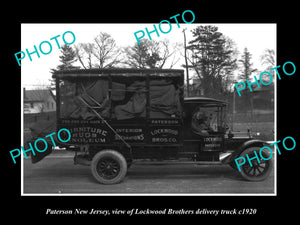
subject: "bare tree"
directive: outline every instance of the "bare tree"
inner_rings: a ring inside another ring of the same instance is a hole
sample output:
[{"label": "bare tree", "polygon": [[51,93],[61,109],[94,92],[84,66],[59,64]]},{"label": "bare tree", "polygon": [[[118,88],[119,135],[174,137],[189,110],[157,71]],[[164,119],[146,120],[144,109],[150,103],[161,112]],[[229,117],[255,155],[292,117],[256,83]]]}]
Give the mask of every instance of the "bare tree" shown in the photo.
[{"label": "bare tree", "polygon": [[[272,75],[273,79],[274,78],[275,72],[274,70],[270,70],[274,67],[275,67],[275,51],[272,49],[265,49],[263,54],[260,57],[261,65],[266,66],[266,67],[265,71],[269,71]],[[264,82],[268,83],[270,78],[265,76],[264,76],[261,78],[265,81]]]},{"label": "bare tree", "polygon": [[146,59],[148,54],[147,51],[147,47],[146,40],[141,40],[139,46],[137,43],[132,47],[126,47],[124,50],[125,53],[127,57],[127,60],[123,62],[130,67],[137,68],[146,68],[147,66]]},{"label": "bare tree", "polygon": [[77,57],[79,61],[83,67],[85,69],[89,69],[93,67],[93,54],[94,44],[92,43],[80,43],[77,45],[75,45],[75,52]]},{"label": "bare tree", "polygon": [[268,69],[269,69],[275,66],[275,51],[272,49],[265,49],[263,55],[260,56],[260,60],[262,65],[266,65]]},{"label": "bare tree", "polygon": [[119,63],[120,61],[119,57],[121,53],[121,51],[117,48],[115,40],[109,34],[102,32],[98,35],[98,36],[94,38],[95,45],[94,46],[92,53],[96,58],[98,60],[97,67],[102,68],[112,67]]},{"label": "bare tree", "polygon": [[127,60],[123,63],[131,67],[136,68],[161,68],[166,67],[167,61],[170,62],[169,67],[170,69],[177,63],[179,59],[176,54],[178,50],[176,44],[170,48],[170,44],[168,40],[158,41],[144,39],[140,41],[140,45],[136,44],[131,47],[126,47],[123,52],[126,54]]},{"label": "bare tree", "polygon": [[115,40],[108,34],[104,32],[100,32],[100,34],[95,37],[92,43],[80,43],[75,46],[75,52],[77,57],[83,68],[88,69],[97,67],[98,68],[108,68],[116,66],[117,64],[121,62],[120,57],[121,53],[120,49],[116,45]]}]

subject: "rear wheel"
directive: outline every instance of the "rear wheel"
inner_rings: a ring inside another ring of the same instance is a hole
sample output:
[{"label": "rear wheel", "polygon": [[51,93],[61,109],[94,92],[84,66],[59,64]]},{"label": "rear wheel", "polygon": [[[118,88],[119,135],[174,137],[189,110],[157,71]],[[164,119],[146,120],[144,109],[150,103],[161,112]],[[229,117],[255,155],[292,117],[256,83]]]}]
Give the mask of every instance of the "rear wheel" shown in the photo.
[{"label": "rear wheel", "polygon": [[[258,147],[252,147],[246,149],[241,153],[239,157],[244,157],[246,161],[240,168],[241,169],[240,174],[241,172],[242,177],[249,181],[261,181],[266,179],[269,175],[272,170],[273,166],[273,161],[272,159],[266,160],[261,159],[259,155],[260,148]],[[250,165],[246,155],[251,159],[251,158],[255,157],[255,155],[254,151],[256,151],[257,156],[258,155],[260,163],[257,159],[255,159],[251,160],[252,166]],[[262,153],[262,154],[264,158],[268,158],[267,153],[263,152]],[[240,159],[238,163],[242,164],[242,159]]]},{"label": "rear wheel", "polygon": [[121,182],[124,178],[127,172],[127,164],[125,159],[122,154],[116,151],[112,150],[104,150],[99,152],[93,157],[91,165],[91,171],[94,177],[99,183],[106,184],[115,184]]}]

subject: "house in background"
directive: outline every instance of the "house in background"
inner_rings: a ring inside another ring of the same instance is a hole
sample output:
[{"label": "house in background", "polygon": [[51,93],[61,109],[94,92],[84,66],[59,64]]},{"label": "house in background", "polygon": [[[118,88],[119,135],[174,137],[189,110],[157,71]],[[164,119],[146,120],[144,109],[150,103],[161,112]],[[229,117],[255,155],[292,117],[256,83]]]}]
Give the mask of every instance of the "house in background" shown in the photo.
[{"label": "house in background", "polygon": [[261,84],[259,89],[256,84],[254,88],[253,89],[253,95],[252,99],[253,103],[253,108],[257,111],[261,113],[266,112],[273,112],[274,110],[274,83],[269,84],[271,85],[265,86]]},{"label": "house in background", "polygon": [[52,91],[47,89],[33,90],[26,90],[24,87],[23,91],[24,95],[24,100],[23,98],[24,104],[24,114],[40,113],[47,112],[51,112],[56,111],[56,104],[55,97],[52,92]]}]

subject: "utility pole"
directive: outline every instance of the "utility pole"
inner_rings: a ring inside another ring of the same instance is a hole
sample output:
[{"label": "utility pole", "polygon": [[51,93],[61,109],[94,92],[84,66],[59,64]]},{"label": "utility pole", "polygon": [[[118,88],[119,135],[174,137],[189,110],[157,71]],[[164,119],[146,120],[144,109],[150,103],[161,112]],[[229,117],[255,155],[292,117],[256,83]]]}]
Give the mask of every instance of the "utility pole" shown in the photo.
[{"label": "utility pole", "polygon": [[187,91],[187,97],[189,97],[189,89],[190,91],[189,82],[189,77],[188,64],[187,60],[186,51],[187,50],[186,47],[186,37],[185,33],[186,27],[184,30],[183,28],[184,40],[184,53],[186,68],[186,75]]}]

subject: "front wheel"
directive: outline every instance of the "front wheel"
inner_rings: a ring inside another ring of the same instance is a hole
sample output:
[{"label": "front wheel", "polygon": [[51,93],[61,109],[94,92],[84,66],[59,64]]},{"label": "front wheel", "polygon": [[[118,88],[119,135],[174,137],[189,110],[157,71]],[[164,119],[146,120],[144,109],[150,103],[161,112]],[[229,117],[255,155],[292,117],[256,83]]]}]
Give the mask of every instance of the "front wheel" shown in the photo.
[{"label": "front wheel", "polygon": [[102,184],[115,184],[121,182],[124,178],[127,172],[127,163],[123,155],[116,151],[112,150],[104,150],[99,152],[93,157],[91,165],[91,170],[92,174],[97,181]]},{"label": "front wheel", "polygon": [[[253,147],[245,149],[242,153],[241,153],[239,157],[243,157],[247,161],[240,167],[241,171],[237,171],[241,173],[242,177],[249,181],[260,181],[264,180],[268,177],[272,170],[273,166],[273,161],[272,159],[266,160],[264,160],[259,157],[259,153],[260,149],[259,147]],[[255,151],[259,158],[260,162],[256,159],[251,160],[252,166],[250,165],[246,155],[251,159],[251,158],[255,157],[255,155],[254,151]],[[266,159],[267,157],[264,152],[262,152],[263,155]],[[242,159],[240,159],[238,163],[242,164]]]}]

